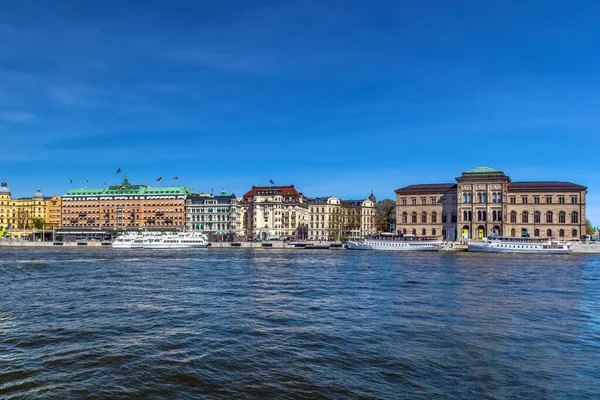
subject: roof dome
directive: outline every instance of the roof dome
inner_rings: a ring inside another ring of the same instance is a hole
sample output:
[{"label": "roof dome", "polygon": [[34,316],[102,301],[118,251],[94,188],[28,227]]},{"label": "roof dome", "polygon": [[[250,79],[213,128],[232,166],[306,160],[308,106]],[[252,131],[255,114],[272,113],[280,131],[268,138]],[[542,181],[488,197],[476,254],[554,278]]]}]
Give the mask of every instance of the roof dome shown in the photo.
[{"label": "roof dome", "polygon": [[372,191],[370,195],[368,198],[370,201],[375,202],[376,202],[376,198],[374,194],[373,193]]},{"label": "roof dome", "polygon": [[6,182],[2,182],[0,188],[0,194],[9,194],[11,193],[9,187],[8,187]]},{"label": "roof dome", "polygon": [[42,198],[44,197],[42,192],[41,192],[39,188],[38,188],[36,192],[34,193],[33,198]]},{"label": "roof dome", "polygon": [[480,166],[464,172],[465,173],[471,174],[482,173],[501,173],[503,172],[499,170],[491,167],[485,166]]}]

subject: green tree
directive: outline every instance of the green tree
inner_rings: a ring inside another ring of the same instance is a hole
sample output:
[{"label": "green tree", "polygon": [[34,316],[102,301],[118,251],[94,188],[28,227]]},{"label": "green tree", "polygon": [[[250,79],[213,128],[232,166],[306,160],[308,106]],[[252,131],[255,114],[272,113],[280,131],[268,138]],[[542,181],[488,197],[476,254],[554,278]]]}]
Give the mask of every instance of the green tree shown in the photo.
[{"label": "green tree", "polygon": [[42,218],[37,218],[33,220],[33,224],[36,229],[42,229],[45,223],[45,220]]},{"label": "green tree", "polygon": [[376,205],[376,226],[378,231],[383,232],[391,232],[394,222],[395,224],[396,208],[396,201],[389,199],[385,199],[380,201]]},{"label": "green tree", "polygon": [[589,235],[595,234],[594,233],[595,231],[592,225],[590,220],[588,219],[586,219],[586,234]]}]

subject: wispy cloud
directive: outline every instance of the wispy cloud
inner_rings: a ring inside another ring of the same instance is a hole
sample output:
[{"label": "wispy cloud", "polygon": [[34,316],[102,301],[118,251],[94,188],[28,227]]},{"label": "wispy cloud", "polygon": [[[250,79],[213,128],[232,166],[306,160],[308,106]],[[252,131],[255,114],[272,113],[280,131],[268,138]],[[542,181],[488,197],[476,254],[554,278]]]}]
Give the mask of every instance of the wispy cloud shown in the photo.
[{"label": "wispy cloud", "polygon": [[38,117],[34,113],[22,111],[4,111],[0,113],[0,120],[7,123],[18,124],[27,123],[33,121]]}]

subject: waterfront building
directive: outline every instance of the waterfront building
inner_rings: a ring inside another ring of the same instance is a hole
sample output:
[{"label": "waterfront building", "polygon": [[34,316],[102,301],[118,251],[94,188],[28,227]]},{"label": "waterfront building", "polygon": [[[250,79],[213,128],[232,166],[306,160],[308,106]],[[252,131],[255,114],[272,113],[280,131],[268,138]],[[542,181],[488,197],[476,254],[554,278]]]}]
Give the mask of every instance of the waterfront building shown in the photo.
[{"label": "waterfront building", "polygon": [[0,227],[12,227],[6,233],[6,237],[11,238],[31,238],[32,235],[38,233],[41,235],[45,228],[47,217],[47,200],[39,189],[30,197],[13,199],[9,188],[6,182],[2,182],[0,186]]},{"label": "waterfront building", "polygon": [[309,208],[308,239],[313,240],[323,240],[348,238],[353,239],[358,239],[375,234],[376,198],[372,193],[367,199],[357,200],[341,200],[335,196],[314,198],[310,200]]},{"label": "waterfront building", "polygon": [[218,240],[225,240],[229,241],[238,240],[241,230],[240,220],[242,208],[240,204],[240,199],[234,194],[229,195],[224,190],[218,196],[208,195],[191,195],[186,198],[185,206],[186,230],[198,231],[206,234],[211,241]]},{"label": "waterfront building", "polygon": [[308,209],[309,199],[295,189],[293,184],[288,186],[255,186],[243,196],[241,205],[243,215],[242,219],[244,232],[248,240],[260,239],[264,240],[271,239],[279,239],[287,237],[294,237],[302,239],[308,238]]},{"label": "waterfront building", "polygon": [[440,236],[448,240],[473,239],[482,238],[492,234],[517,237],[544,237],[560,239],[578,239],[585,231],[586,199],[587,187],[568,182],[549,181],[531,182],[512,182],[510,178],[501,171],[490,167],[479,167],[465,172],[455,179],[456,183],[410,185],[396,190],[396,225],[398,234],[421,236]]},{"label": "waterfront building", "polygon": [[122,184],[102,189],[79,189],[69,190],[62,198],[62,234],[91,233],[97,232],[103,234],[126,230],[136,230],[142,228],[160,230],[182,230],[185,226],[185,199],[194,193],[186,187],[152,187],[145,185],[135,185],[130,183],[126,174]]},{"label": "waterfront building", "polygon": [[46,199],[46,220],[45,224],[47,229],[51,229],[56,230],[60,229],[62,225],[62,198],[59,196],[53,196]]}]

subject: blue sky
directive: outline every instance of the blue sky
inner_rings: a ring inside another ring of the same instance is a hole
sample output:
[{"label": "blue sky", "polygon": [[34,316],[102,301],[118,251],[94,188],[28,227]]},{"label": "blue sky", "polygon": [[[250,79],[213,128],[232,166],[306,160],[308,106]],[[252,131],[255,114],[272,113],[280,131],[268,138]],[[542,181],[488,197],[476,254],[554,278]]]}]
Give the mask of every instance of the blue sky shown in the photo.
[{"label": "blue sky", "polygon": [[202,191],[226,189],[240,195],[255,184],[292,184],[309,196],[335,195],[347,198],[366,197],[372,189],[378,198],[393,197],[393,190],[411,183],[450,182],[463,171],[483,164],[502,169],[515,180],[566,180],[589,186],[588,215],[600,225],[600,109],[600,2],[594,1],[337,1],[50,1],[4,0],[0,14],[0,170],[17,196],[28,196],[39,186],[47,194],[61,194],[71,188],[117,183],[116,168],[122,168],[134,182],[152,184],[160,175],[168,185],[176,175],[180,183]]}]

